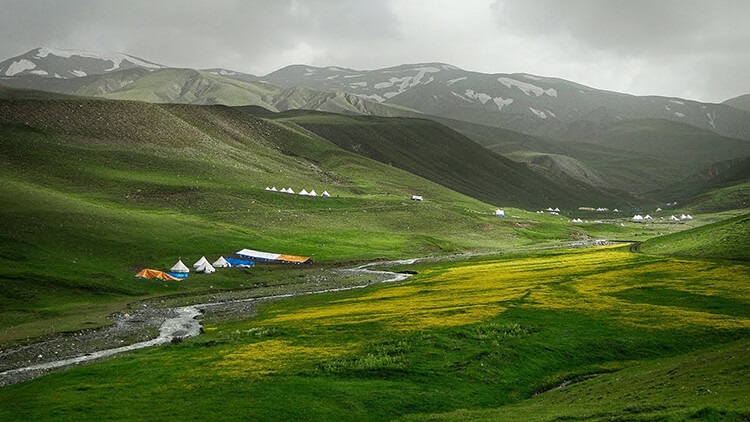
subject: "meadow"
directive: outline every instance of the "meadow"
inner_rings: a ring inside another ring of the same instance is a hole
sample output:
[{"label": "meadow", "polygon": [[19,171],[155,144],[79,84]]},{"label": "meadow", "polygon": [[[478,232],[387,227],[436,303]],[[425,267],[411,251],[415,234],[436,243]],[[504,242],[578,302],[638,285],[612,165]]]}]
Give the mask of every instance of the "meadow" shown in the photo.
[{"label": "meadow", "polygon": [[106,418],[243,419],[378,420],[404,418],[411,420],[517,419],[557,420],[561,418],[654,420],[714,417],[743,418],[750,416],[748,372],[750,365],[750,270],[746,264],[710,262],[631,253],[622,247],[524,253],[447,262],[423,262],[408,268],[419,273],[402,284],[374,286],[358,291],[300,297],[261,305],[254,319],[222,323],[205,321],[205,335],[185,342],[135,353],[0,389],[0,418],[7,420]]}]

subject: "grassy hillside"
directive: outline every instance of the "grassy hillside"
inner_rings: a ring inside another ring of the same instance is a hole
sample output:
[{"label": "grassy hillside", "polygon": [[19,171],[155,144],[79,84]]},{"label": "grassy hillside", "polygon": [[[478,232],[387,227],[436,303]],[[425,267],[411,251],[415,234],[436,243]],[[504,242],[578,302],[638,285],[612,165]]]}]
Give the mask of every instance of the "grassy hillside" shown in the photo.
[{"label": "grassy hillside", "polygon": [[724,101],[723,104],[731,106],[744,111],[750,112],[750,94],[747,94],[740,96]]},{"label": "grassy hillside", "polygon": [[671,202],[688,197],[680,194],[674,197],[665,194],[675,191],[675,186],[683,184],[686,177],[713,165],[718,161],[742,158],[750,154],[750,143],[719,136],[707,131],[672,122],[653,120],[627,122],[609,125],[582,122],[571,124],[568,133],[559,134],[565,141],[535,137],[503,129],[449,120],[440,120],[445,124],[491,150],[518,161],[527,162],[549,173],[558,173],[599,186],[619,189],[648,196],[656,202]]},{"label": "grassy hillside", "polygon": [[[141,267],[168,268],[180,257],[189,263],[204,255],[214,259],[246,247],[310,256],[319,262],[406,257],[474,250],[499,250],[527,244],[580,238],[581,228],[568,226],[566,220],[508,209],[507,213],[519,218],[500,219],[491,215],[495,208],[406,172],[343,150],[291,122],[269,121],[253,116],[254,108],[149,104],[95,100],[0,100],[0,195],[2,202],[0,297],[0,341],[42,333],[79,328],[85,323],[100,324],[113,307],[142,296],[219,288],[234,288],[248,283],[248,276],[239,273],[170,286],[134,281],[133,276]],[[332,198],[311,198],[265,191],[270,186],[331,192]],[[412,194],[425,195],[426,201],[420,203],[409,200]]]},{"label": "grassy hillside", "polygon": [[648,240],[640,245],[640,250],[645,253],[662,254],[700,258],[714,258],[750,261],[750,213],[734,218],[685,231],[655,238]]},{"label": "grassy hillside", "polygon": [[[155,419],[241,419],[390,420],[394,418],[468,420],[476,419],[557,420],[573,418],[631,420],[749,417],[748,337],[750,333],[750,276],[747,265],[704,262],[628,253],[626,247],[475,259],[463,262],[425,263],[412,268],[420,273],[404,283],[336,294],[308,296],[264,304],[254,319],[226,323],[206,322],[205,335],[193,340],[128,355],[0,389],[0,419],[44,420],[82,417],[138,419],[146,414]],[[6,405],[21,402],[32,406]]]},{"label": "grassy hillside", "polygon": [[593,202],[614,201],[628,201],[628,195],[617,196],[586,184],[565,178],[563,182],[536,174],[525,165],[489,152],[469,139],[446,127],[432,121],[400,118],[350,117],[317,113],[288,112],[276,116],[281,121],[293,122],[350,151],[408,171],[434,181],[459,192],[500,206],[537,207],[575,207]]}]

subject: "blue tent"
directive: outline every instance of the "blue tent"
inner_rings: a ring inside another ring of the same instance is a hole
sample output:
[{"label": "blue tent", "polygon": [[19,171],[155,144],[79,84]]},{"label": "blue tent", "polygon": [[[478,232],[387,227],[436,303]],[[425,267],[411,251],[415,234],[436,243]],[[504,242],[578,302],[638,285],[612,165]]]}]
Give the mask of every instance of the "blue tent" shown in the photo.
[{"label": "blue tent", "polygon": [[255,264],[254,261],[240,259],[234,258],[225,258],[226,261],[230,263],[233,267],[246,267],[244,268],[250,267],[254,267]]}]

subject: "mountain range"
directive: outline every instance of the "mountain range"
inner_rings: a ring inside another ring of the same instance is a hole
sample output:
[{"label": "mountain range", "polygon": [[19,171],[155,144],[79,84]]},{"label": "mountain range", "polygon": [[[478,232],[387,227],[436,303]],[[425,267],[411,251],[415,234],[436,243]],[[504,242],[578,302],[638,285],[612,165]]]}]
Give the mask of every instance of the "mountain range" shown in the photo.
[{"label": "mountain range", "polygon": [[[411,64],[367,71],[338,67],[288,66],[261,77],[226,69],[216,68],[200,70],[173,68],[122,53],[96,53],[41,47],[0,63],[0,86],[80,96],[159,103],[245,105],[260,106],[272,112],[308,110],[351,115],[432,119],[458,132],[482,146],[523,165],[555,183],[609,192],[629,192],[640,195],[659,192],[657,203],[669,192],[695,192],[695,178],[710,168],[726,169],[717,162],[748,166],[742,158],[750,156],[750,111],[747,94],[719,104],[703,103],[687,99],[651,96],[637,96],[596,89],[566,80],[527,74],[484,74],[441,63]],[[331,132],[331,127],[308,124],[309,130]],[[678,187],[683,180],[690,184],[690,189]]]}]

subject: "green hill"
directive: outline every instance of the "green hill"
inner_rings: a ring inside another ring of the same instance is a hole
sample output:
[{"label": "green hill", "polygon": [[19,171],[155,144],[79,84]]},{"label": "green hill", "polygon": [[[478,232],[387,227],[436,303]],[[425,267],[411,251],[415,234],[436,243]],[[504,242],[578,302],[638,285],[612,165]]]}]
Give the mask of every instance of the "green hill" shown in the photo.
[{"label": "green hill", "polygon": [[750,143],[717,135],[711,132],[683,124],[657,120],[645,120],[604,124],[588,122],[571,123],[567,132],[557,134],[562,139],[549,139],[530,136],[507,130],[452,120],[442,119],[440,121],[489,149],[518,161],[527,162],[542,171],[554,174],[562,173],[573,179],[585,181],[599,187],[617,189],[648,196],[655,202],[670,202],[686,197],[682,195],[670,196],[677,186],[684,183],[686,176],[714,166],[717,162],[740,159],[750,154]]},{"label": "green hill", "polygon": [[740,96],[729,99],[722,103],[744,111],[750,112],[750,94],[747,94]]},{"label": "green hill", "polygon": [[280,121],[294,122],[345,149],[413,173],[480,200],[502,206],[535,207],[563,206],[569,208],[591,203],[604,202],[627,201],[631,198],[625,193],[618,194],[601,190],[578,180],[562,177],[562,181],[541,176],[522,163],[518,163],[487,150],[471,140],[447,127],[430,120],[398,118],[379,118],[368,116],[342,116],[320,113],[288,112],[279,114],[276,118]]},{"label": "green hill", "polygon": [[[3,202],[0,259],[0,339],[20,338],[32,333],[75,329],[88,322],[100,323],[115,304],[150,295],[209,289],[205,283],[184,283],[177,286],[135,282],[132,276],[143,267],[167,269],[180,257],[188,263],[202,256],[228,255],[244,247],[311,256],[318,262],[405,257],[473,250],[496,250],[535,242],[567,239],[579,231],[556,219],[518,212],[521,218],[505,220],[492,216],[494,208],[418,176],[344,150],[289,121],[268,120],[254,116],[254,107],[167,105],[101,100],[15,100],[0,100],[0,197]],[[312,198],[266,191],[268,186],[331,192],[332,198]],[[247,278],[218,276],[209,283],[216,288],[235,288],[248,282]],[[425,202],[410,201],[412,194],[424,195]]]},{"label": "green hill", "polygon": [[663,254],[701,258],[712,258],[729,259],[750,261],[750,213],[734,218],[681,232],[658,237],[646,241],[639,246],[642,252],[653,254]]}]

